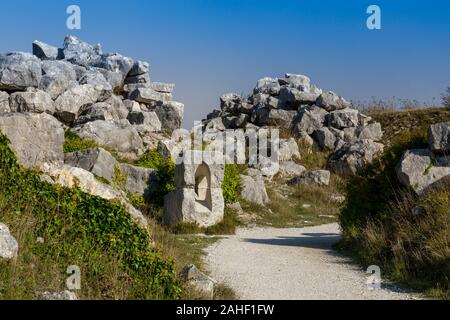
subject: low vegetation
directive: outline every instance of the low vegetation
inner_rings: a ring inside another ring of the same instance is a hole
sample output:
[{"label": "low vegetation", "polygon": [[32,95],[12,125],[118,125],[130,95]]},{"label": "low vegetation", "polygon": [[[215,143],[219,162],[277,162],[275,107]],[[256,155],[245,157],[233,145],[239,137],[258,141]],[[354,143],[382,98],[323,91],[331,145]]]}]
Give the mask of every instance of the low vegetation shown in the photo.
[{"label": "low vegetation", "polygon": [[423,196],[416,196],[414,192],[401,186],[396,178],[395,167],[406,149],[427,148],[427,130],[420,125],[417,129],[402,131],[393,139],[381,158],[368,167],[360,176],[352,178],[347,185],[347,202],[339,217],[343,238],[340,248],[350,250],[362,265],[379,265],[384,275],[395,281],[423,290],[436,297],[449,299],[450,251],[450,236],[449,232],[450,214],[450,185],[448,181]]},{"label": "low vegetation", "polygon": [[68,153],[86,150],[87,149],[94,148],[98,146],[96,142],[94,141],[81,139],[73,130],[67,129],[65,132],[64,153]]},{"label": "low vegetation", "polygon": [[8,225],[19,242],[20,254],[14,261],[0,261],[0,299],[33,299],[37,291],[60,291],[65,289],[66,269],[73,264],[79,266],[82,273],[82,286],[78,294],[82,299],[177,299],[182,291],[176,275],[174,261],[163,254],[156,244],[152,242],[150,233],[133,222],[131,217],[119,203],[107,201],[84,193],[77,189],[70,189],[54,186],[40,180],[38,175],[19,166],[13,153],[9,148],[7,139],[0,135],[0,220]]}]

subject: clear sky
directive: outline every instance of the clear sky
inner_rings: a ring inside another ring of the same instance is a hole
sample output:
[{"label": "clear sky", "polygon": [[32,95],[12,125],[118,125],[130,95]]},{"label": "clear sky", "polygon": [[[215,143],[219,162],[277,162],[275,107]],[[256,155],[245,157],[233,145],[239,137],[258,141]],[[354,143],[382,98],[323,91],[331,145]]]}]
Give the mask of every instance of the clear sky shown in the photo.
[{"label": "clear sky", "polygon": [[[259,78],[266,76],[282,76],[285,72],[306,74],[321,88],[334,91],[351,100],[368,100],[373,96],[380,98],[400,97],[428,101],[439,96],[450,83],[450,0],[419,1],[395,0],[339,0],[321,1],[283,0],[126,0],[44,1],[16,0],[2,1],[0,9],[0,52],[19,51],[31,51],[31,42],[37,39],[61,47],[64,35],[73,34],[89,42],[102,44],[105,52],[115,52],[151,62],[151,80],[176,83],[175,98],[186,105],[186,127],[191,127],[193,121],[202,119],[207,112],[218,106],[218,97],[226,92],[249,93]],[[71,4],[80,5],[82,12],[82,30],[73,32],[66,29],[66,7]],[[371,4],[378,4],[382,10],[382,30],[372,32],[366,28],[366,9]]]}]

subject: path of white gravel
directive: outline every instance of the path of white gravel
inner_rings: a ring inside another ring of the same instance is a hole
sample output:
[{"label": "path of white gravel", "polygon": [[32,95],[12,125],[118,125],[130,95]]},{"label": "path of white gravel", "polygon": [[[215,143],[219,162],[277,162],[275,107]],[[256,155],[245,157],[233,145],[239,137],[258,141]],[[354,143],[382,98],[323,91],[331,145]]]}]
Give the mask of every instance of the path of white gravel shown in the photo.
[{"label": "path of white gravel", "polygon": [[383,284],[381,289],[371,290],[367,287],[366,281],[368,276],[365,272],[331,249],[332,245],[340,239],[340,232],[337,223],[313,227],[284,229],[263,228],[245,229],[238,230],[237,234],[219,241],[207,249],[206,264],[211,276],[233,288],[239,297],[246,300],[269,299],[295,300],[312,299],[415,299],[414,295],[403,292],[394,286]]}]

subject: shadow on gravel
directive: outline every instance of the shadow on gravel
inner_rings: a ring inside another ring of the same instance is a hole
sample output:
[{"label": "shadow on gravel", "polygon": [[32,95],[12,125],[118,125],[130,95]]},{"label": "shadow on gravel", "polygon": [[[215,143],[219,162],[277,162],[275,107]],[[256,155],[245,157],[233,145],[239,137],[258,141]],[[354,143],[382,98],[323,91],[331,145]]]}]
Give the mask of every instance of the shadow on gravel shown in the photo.
[{"label": "shadow on gravel", "polygon": [[309,248],[318,249],[331,250],[333,245],[338,242],[341,238],[339,234],[331,233],[305,233],[298,237],[286,237],[282,236],[271,239],[243,239],[243,241],[251,243],[260,244],[272,245],[277,246],[291,246]]}]

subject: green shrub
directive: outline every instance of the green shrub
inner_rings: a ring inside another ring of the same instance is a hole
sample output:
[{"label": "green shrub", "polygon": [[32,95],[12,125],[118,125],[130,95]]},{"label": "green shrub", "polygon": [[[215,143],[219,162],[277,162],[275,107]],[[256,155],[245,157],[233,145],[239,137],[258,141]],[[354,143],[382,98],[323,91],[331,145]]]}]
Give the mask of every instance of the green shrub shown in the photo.
[{"label": "green shrub", "polygon": [[235,164],[228,164],[225,166],[224,179],[222,184],[222,188],[224,199],[226,204],[231,204],[239,201],[239,196],[240,176],[239,167]]},{"label": "green shrub", "polygon": [[[445,182],[428,193],[419,197],[412,191],[400,185],[396,176],[395,168],[405,150],[419,148],[427,148],[427,133],[425,128],[404,132],[394,139],[381,158],[368,167],[362,175],[351,179],[347,186],[347,202],[339,217],[343,235],[342,247],[350,249],[361,263],[367,265],[377,264],[382,268],[383,273],[394,280],[422,289],[430,290],[440,297],[449,297],[450,251],[449,225],[450,219],[450,182]],[[420,208],[421,215],[413,214],[414,208]]]},{"label": "green shrub", "polygon": [[[116,201],[109,201],[83,193],[78,189],[70,189],[52,185],[40,180],[38,175],[19,166],[6,138],[0,134],[0,220],[9,225],[19,244],[20,250],[18,258],[13,261],[0,260],[0,299],[33,299],[36,291],[64,291],[67,267],[71,265],[80,266],[82,274],[82,288],[78,295],[85,299],[172,299],[180,297],[180,289],[173,260],[163,256],[158,248],[153,245],[147,231],[132,221],[128,212]],[[41,237],[45,240],[42,244],[36,242],[37,237]]]},{"label": "green shrub", "polygon": [[75,132],[69,129],[65,131],[64,152],[65,153],[69,153],[78,151],[82,151],[87,149],[94,148],[98,146],[96,142],[94,141],[81,139]]},{"label": "green shrub", "polygon": [[153,190],[150,190],[150,195],[149,195],[152,200],[153,205],[160,206],[164,205],[164,196],[175,189],[175,164],[171,158],[164,158],[155,150],[145,153],[135,164],[135,165],[152,169],[156,169],[156,182],[157,188]]}]

